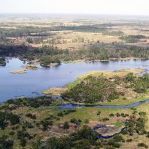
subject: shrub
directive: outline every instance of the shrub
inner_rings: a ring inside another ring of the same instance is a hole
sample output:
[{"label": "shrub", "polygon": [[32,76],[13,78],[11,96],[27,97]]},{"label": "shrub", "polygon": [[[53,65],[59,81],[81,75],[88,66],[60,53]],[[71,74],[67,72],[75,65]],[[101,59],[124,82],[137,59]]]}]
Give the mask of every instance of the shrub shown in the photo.
[{"label": "shrub", "polygon": [[13,144],[14,144],[13,140],[9,139],[8,136],[4,135],[0,137],[0,149],[13,149]]},{"label": "shrub", "polygon": [[69,123],[67,122],[65,122],[63,126],[64,129],[69,129]]},{"label": "shrub", "polygon": [[148,146],[144,143],[138,143],[138,145],[136,146],[141,147],[148,148]]},{"label": "shrub", "polygon": [[101,112],[102,111],[98,111],[97,114],[98,115],[100,116]]},{"label": "shrub", "polygon": [[80,125],[81,122],[83,122],[79,119],[73,118],[69,121],[72,123],[77,124],[75,125]]},{"label": "shrub", "polygon": [[10,123],[12,125],[18,124],[20,121],[20,117],[17,115],[12,113],[6,112],[0,112],[0,128],[3,129]]},{"label": "shrub", "polygon": [[36,119],[36,115],[34,114],[29,113],[27,114],[26,115],[26,116],[32,119]]},{"label": "shrub", "polygon": [[112,113],[108,115],[111,117],[114,117],[114,114]]}]

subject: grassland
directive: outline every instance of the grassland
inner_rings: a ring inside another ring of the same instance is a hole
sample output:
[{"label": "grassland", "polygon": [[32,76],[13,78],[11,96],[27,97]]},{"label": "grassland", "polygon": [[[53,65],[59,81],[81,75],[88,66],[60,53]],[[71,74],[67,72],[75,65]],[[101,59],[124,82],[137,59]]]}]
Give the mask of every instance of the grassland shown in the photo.
[{"label": "grassland", "polygon": [[[73,133],[77,131],[81,131],[82,128],[83,130],[85,125],[91,128],[95,127],[97,124],[104,125],[110,125],[117,128],[122,128],[126,127],[126,121],[130,119],[135,116],[136,118],[139,117],[139,113],[142,112],[148,113],[148,109],[148,104],[140,106],[135,109],[115,109],[83,108],[78,108],[73,111],[67,110],[62,110],[58,108],[51,106],[44,106],[40,105],[40,106],[35,108],[28,106],[22,106],[21,104],[14,108],[12,104],[9,104],[9,109],[7,106],[6,110],[11,109],[9,112],[14,114],[20,117],[21,119],[19,123],[14,125],[9,124],[8,126],[0,130],[0,136],[1,140],[6,136],[7,136],[5,141],[9,139],[9,140],[13,140],[13,148],[17,149],[24,148],[28,149],[29,148],[35,148],[35,142],[41,141],[38,147],[39,148],[41,143],[46,141],[50,138],[56,137],[57,138],[62,137],[66,137]],[[120,134],[125,141],[126,142],[120,141],[120,148],[124,149],[127,147],[129,148],[134,147],[138,148],[138,143],[143,143],[148,147],[148,137],[146,137],[147,133],[139,134],[135,132],[132,127],[133,135],[125,134]],[[99,147],[103,146],[105,148],[113,145],[109,145],[104,141],[108,142],[112,139],[101,139],[102,145],[97,143],[95,144]],[[145,130],[148,131],[148,114],[145,114]],[[69,127],[64,128],[64,124],[67,122],[69,125]],[[137,131],[140,131],[144,127],[141,123],[141,129]],[[5,110],[4,106],[1,111],[1,112]],[[23,138],[19,137],[20,132],[22,136]],[[137,122],[134,118],[132,122]],[[57,143],[55,141],[55,147]],[[67,139],[66,143],[69,140]],[[49,147],[51,146],[49,143]],[[82,138],[83,140],[83,135]],[[93,140],[96,141],[98,140]]]}]

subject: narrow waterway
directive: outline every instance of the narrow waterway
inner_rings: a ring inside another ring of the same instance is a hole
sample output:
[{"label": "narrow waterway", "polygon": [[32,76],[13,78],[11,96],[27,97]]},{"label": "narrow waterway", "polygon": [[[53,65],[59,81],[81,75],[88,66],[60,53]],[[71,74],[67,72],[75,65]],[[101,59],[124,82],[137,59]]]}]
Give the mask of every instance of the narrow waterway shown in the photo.
[{"label": "narrow waterway", "polygon": [[73,109],[77,108],[90,107],[101,108],[116,109],[124,109],[133,108],[141,105],[147,103],[149,103],[149,99],[145,99],[140,101],[139,101],[126,105],[101,105],[103,104],[97,105],[92,105],[78,104],[73,104],[69,103],[67,104],[63,104],[58,107],[61,109]]}]

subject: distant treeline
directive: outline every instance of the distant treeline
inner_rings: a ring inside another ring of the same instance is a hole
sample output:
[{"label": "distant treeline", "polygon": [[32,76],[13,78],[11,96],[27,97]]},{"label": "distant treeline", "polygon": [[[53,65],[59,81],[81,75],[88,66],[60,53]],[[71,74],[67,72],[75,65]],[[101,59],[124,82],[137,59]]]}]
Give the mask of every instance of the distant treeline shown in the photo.
[{"label": "distant treeline", "polygon": [[143,48],[143,47],[120,45],[114,44],[116,45],[111,45],[97,44],[91,45],[87,48],[73,51],[67,50],[69,49],[63,50],[61,50],[57,48],[53,47],[46,46],[39,48],[34,48],[30,46],[22,45],[13,45],[9,44],[11,45],[0,45],[0,56],[4,56],[17,57],[26,59],[30,60],[37,59],[44,59],[41,57],[44,57],[46,59],[45,57],[51,58],[54,63],[54,59],[57,61],[61,61],[76,60],[80,59],[89,60],[108,60],[111,58],[120,58],[133,57],[147,59],[149,58],[149,47]]},{"label": "distant treeline", "polygon": [[51,31],[65,31],[69,30],[83,32],[102,32],[107,30],[107,26],[108,27],[112,25],[104,24],[99,24],[95,25],[87,25],[71,26],[60,25],[56,26],[42,27],[25,26],[24,27],[22,26],[17,27],[13,29],[9,28],[11,29],[5,28],[7,29],[3,28],[0,28],[0,38],[10,37],[14,37],[31,36],[50,36],[51,34],[50,30]]},{"label": "distant treeline", "polygon": [[147,39],[147,37],[143,35],[130,35],[126,36],[121,36],[120,39],[121,39],[128,43],[134,43],[138,42],[143,39],[143,40]]}]

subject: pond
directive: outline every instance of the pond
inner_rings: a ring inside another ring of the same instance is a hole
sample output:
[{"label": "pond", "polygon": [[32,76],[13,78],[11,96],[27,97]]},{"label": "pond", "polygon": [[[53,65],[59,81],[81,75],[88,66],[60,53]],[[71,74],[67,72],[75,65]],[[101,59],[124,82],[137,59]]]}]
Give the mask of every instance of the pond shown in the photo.
[{"label": "pond", "polygon": [[149,60],[143,61],[139,60],[133,61],[135,60],[125,61],[121,61],[99,62],[89,62],[67,63],[63,63],[59,66],[46,69],[48,68],[43,68],[41,67],[37,70],[31,70],[26,73],[22,74],[13,74],[9,72],[19,69],[24,66],[26,62],[21,61],[17,58],[7,58],[7,62],[6,66],[0,66],[0,102],[6,101],[7,99],[14,98],[22,96],[28,96],[32,97],[41,95],[43,90],[44,90],[50,87],[61,87],[73,81],[82,74],[86,73],[90,71],[97,71],[95,70],[104,71],[111,71],[130,68],[143,68],[147,70],[148,72],[149,68]]}]

